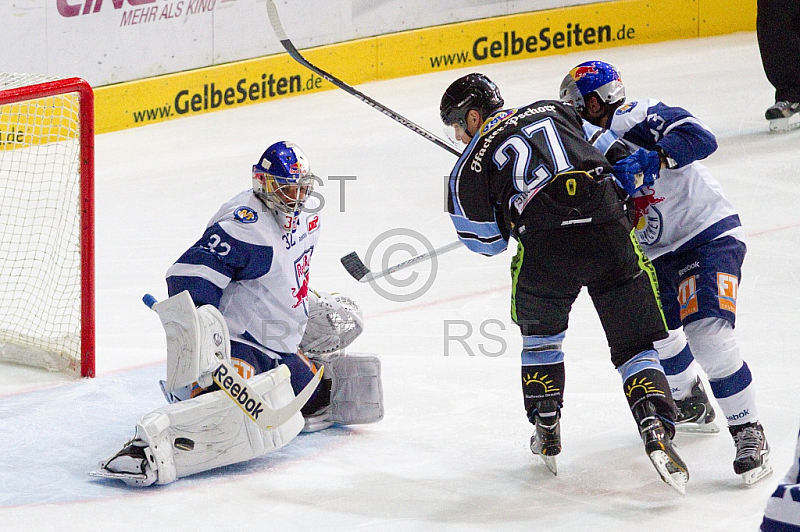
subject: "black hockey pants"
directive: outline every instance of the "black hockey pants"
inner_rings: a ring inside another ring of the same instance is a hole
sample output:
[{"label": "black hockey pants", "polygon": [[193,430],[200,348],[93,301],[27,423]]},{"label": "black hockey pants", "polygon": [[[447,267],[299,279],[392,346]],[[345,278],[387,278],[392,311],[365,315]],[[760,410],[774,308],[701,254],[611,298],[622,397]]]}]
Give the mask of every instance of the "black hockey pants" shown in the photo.
[{"label": "black hockey pants", "polygon": [[657,292],[657,283],[654,270],[642,252],[632,232],[629,204],[623,199],[624,193],[609,179],[598,182],[583,174],[586,178],[560,175],[528,204],[515,231],[518,242],[517,254],[512,262],[512,318],[519,326],[523,335],[554,335],[567,330],[570,310],[582,287],[586,287],[601,321],[611,352],[612,363],[617,368],[642,351],[653,348],[654,341],[666,338],[667,331]]}]

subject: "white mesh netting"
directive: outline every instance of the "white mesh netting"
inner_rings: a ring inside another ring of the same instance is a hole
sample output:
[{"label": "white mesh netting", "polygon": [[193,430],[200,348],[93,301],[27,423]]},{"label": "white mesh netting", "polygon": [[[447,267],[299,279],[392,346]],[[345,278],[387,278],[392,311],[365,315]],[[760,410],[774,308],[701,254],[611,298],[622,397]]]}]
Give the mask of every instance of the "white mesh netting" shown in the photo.
[{"label": "white mesh netting", "polygon": [[76,93],[38,98],[33,90],[28,100],[17,103],[4,102],[4,91],[58,79],[48,76],[4,73],[0,75],[0,359],[59,371],[66,369],[80,371],[81,335],[80,159],[79,98]]}]

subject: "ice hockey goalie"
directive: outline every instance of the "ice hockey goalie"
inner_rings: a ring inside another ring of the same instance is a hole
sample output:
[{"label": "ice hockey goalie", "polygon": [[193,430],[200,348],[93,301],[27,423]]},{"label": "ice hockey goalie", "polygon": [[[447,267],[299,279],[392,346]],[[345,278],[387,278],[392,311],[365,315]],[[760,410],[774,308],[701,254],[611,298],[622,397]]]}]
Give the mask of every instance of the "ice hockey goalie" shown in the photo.
[{"label": "ice hockey goalie", "polygon": [[231,368],[231,343],[226,321],[217,309],[210,305],[196,306],[186,291],[151,306],[159,315],[167,337],[167,379],[160,384],[169,404],[145,415],[136,426],[134,437],[118,452],[101,462],[91,476],[123,480],[128,485],[143,486],[169,483],[183,477],[251,459],[281,448],[303,432],[317,431],[335,425],[375,423],[383,418],[383,395],[380,374],[380,361],[376,356],[345,353],[345,349],[363,331],[363,319],[359,306],[347,297],[308,290],[308,319],[297,355],[316,371],[322,370],[322,380],[313,381],[297,396],[314,392],[305,406],[297,401],[292,385],[290,368],[285,363],[249,379],[241,387],[256,395],[262,410],[280,422],[270,426],[255,421],[238,399],[244,392],[230,386],[225,390],[220,368]]}]

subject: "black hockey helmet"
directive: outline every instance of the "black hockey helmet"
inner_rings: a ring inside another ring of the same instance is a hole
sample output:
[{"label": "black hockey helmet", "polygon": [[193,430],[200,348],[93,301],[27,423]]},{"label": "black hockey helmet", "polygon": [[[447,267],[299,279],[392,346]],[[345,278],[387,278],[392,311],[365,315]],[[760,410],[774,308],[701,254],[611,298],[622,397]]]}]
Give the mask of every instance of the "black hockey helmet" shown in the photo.
[{"label": "black hockey helmet", "polygon": [[455,80],[445,91],[440,104],[440,116],[443,123],[447,126],[457,124],[466,131],[466,116],[469,111],[474,109],[480,112],[481,116],[484,118],[504,105],[504,101],[497,86],[485,75],[478,73],[472,73]]}]

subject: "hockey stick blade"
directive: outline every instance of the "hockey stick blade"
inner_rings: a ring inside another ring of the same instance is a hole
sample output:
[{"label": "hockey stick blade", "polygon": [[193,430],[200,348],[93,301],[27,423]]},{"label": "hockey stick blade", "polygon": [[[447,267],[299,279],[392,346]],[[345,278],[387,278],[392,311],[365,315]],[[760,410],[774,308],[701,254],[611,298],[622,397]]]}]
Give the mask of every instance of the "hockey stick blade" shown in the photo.
[{"label": "hockey stick blade", "polygon": [[361,281],[366,276],[370,274],[370,270],[364,264],[358,256],[356,252],[352,252],[340,258],[341,263],[350,275],[357,280]]},{"label": "hockey stick blade", "polygon": [[356,252],[352,252],[342,257],[340,261],[350,275],[360,282],[365,283],[383,277],[421,262],[435,258],[440,255],[461,247],[464,244],[460,241],[455,241],[420,255],[415,256],[407,260],[397,264],[379,272],[372,272],[363,262],[358,256]]},{"label": "hockey stick blade", "polygon": [[275,4],[273,0],[266,0],[267,11],[269,19],[275,34],[283,47],[294,60],[331,83],[359,99],[390,118],[460,158],[461,152],[445,141],[406,118],[383,105],[327,72],[309,62],[301,55],[287,35],[283,27]]}]

